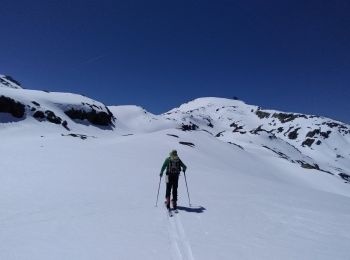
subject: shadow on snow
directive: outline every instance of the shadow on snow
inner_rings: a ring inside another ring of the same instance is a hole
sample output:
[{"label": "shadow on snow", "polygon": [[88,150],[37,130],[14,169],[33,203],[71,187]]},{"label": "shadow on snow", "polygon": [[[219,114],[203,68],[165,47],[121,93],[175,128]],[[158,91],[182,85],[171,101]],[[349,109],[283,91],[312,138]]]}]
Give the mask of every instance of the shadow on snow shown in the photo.
[{"label": "shadow on snow", "polygon": [[202,206],[188,207],[181,206],[177,206],[178,211],[179,210],[188,212],[193,213],[202,213],[207,209],[203,207]]}]

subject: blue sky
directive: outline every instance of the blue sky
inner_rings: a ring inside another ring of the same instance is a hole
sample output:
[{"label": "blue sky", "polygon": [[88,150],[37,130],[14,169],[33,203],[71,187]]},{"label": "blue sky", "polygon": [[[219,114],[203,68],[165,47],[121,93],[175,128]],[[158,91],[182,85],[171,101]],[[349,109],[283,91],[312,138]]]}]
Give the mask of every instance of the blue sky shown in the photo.
[{"label": "blue sky", "polygon": [[1,0],[0,37],[0,74],[10,74],[27,88],[80,93],[108,104],[137,104],[154,113],[161,113],[197,97],[209,96],[230,97],[236,96],[248,103],[268,108],[327,116],[350,123],[350,14],[350,2],[337,0],[329,1],[255,1],[251,0],[239,1],[222,0],[212,1],[201,0],[153,1],[130,0],[126,1],[66,1],[15,1]]}]

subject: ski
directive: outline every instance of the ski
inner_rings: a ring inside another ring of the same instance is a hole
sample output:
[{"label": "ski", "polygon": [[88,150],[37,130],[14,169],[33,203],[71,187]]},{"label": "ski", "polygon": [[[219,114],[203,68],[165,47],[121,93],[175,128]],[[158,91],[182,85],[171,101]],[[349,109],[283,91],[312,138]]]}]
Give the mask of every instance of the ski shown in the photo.
[{"label": "ski", "polygon": [[173,213],[171,209],[172,208],[167,208],[166,206],[166,202],[164,203],[165,209],[166,210],[169,217],[173,217]]},{"label": "ski", "polygon": [[170,210],[167,209],[169,217],[173,217],[173,213],[172,210],[168,209]]},{"label": "ski", "polygon": [[174,209],[173,212],[177,214],[178,213],[179,213],[178,209]]}]

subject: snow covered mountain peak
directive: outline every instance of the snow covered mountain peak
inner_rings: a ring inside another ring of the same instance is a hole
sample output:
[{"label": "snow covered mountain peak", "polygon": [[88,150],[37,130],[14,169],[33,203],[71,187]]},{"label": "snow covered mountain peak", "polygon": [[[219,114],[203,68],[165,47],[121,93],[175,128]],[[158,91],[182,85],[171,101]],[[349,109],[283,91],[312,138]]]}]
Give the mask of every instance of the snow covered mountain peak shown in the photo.
[{"label": "snow covered mountain peak", "polygon": [[11,76],[1,75],[0,73],[0,87],[3,87],[17,89],[22,89],[21,85],[18,81],[14,80]]},{"label": "snow covered mountain peak", "polygon": [[177,124],[177,128],[187,131],[203,131],[224,142],[230,143],[247,151],[251,149],[260,150],[262,154],[266,153],[272,153],[289,162],[299,164],[302,168],[314,169],[342,177],[346,181],[350,180],[350,155],[349,151],[350,143],[350,125],[327,118],[318,116],[264,109],[260,107],[246,104],[242,101],[222,98],[205,97],[193,100],[162,115],[167,121]]},{"label": "snow covered mountain peak", "polygon": [[226,107],[241,106],[246,104],[242,101],[236,99],[232,99],[216,97],[200,97],[202,98],[197,98],[193,100],[183,104],[178,107],[171,110],[164,114],[166,114],[176,112],[176,111],[181,112],[190,112],[196,110],[207,108],[220,107]]}]

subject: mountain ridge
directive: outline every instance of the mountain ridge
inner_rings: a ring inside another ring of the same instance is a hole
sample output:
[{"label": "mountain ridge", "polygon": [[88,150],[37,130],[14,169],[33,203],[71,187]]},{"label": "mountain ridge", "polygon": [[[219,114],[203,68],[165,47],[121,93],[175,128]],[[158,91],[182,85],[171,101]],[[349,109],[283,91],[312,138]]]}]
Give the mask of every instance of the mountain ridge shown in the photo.
[{"label": "mountain ridge", "polygon": [[[350,143],[350,125],[326,117],[266,109],[254,105],[250,105],[240,100],[214,97],[202,97],[190,101],[159,115],[155,115],[138,106],[107,106],[97,101],[77,94],[53,92],[4,87],[0,89],[0,125],[8,123],[18,124],[23,123],[35,124],[39,128],[46,128],[45,122],[60,127],[55,130],[65,135],[72,134],[79,136],[98,135],[95,130],[109,130],[114,134],[121,134],[125,135],[147,133],[169,129],[179,129],[183,131],[203,131],[215,138],[243,149],[261,149],[290,162],[295,163],[306,169],[312,169],[339,176],[346,181],[350,181],[350,154],[348,150]],[[255,148],[250,147],[252,142]]]},{"label": "mountain ridge", "polygon": [[10,76],[6,75],[1,75],[0,73],[0,87],[6,87],[16,89],[22,89],[21,83],[14,79]]}]

